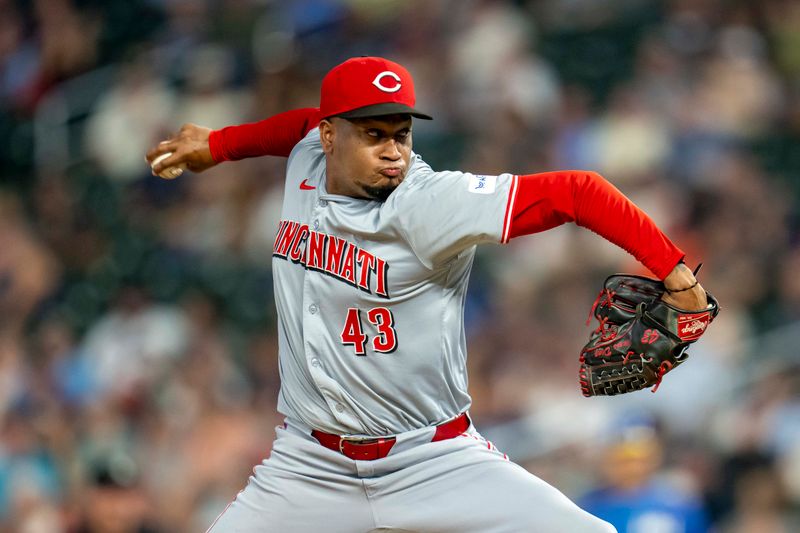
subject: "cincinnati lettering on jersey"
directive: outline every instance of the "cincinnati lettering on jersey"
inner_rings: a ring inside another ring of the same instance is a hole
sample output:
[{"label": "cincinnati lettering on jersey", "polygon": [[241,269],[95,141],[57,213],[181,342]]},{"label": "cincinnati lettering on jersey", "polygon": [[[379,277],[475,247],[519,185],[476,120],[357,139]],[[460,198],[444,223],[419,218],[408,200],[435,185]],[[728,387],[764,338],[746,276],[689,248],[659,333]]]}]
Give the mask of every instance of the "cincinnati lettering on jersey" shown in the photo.
[{"label": "cincinnati lettering on jersey", "polygon": [[344,239],[331,235],[310,230],[309,225],[283,219],[279,225],[273,249],[273,256],[283,258],[303,266],[308,270],[313,270],[325,273],[365,292],[388,298],[387,279],[388,263],[384,260]]}]

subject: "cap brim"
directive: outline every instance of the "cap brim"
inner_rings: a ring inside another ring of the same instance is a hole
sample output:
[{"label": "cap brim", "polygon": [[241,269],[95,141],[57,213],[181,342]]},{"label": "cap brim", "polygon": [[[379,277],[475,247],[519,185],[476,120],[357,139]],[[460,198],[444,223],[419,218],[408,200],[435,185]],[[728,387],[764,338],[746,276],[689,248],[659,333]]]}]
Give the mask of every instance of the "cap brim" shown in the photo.
[{"label": "cap brim", "polygon": [[382,103],[359,108],[335,115],[334,116],[342,118],[364,118],[400,114],[408,114],[416,118],[428,120],[434,120],[431,116],[423,113],[407,105],[398,103]]}]

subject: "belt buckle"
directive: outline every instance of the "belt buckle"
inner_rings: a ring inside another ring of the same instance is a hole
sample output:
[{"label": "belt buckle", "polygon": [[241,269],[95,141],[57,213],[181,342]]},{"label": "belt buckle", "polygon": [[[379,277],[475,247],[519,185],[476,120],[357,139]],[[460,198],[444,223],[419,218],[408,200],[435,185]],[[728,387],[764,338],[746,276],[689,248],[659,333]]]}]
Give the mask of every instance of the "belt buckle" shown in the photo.
[{"label": "belt buckle", "polygon": [[345,453],[343,447],[345,442],[350,442],[356,444],[368,444],[367,440],[372,440],[370,439],[364,439],[356,437],[344,436],[340,436],[339,441],[338,448],[340,453],[344,455]]},{"label": "belt buckle", "polygon": [[378,444],[394,439],[394,437],[387,437],[369,438],[346,436],[340,436],[339,441],[338,448],[340,453],[345,454],[343,447],[346,442],[352,443],[356,445],[367,445]]}]

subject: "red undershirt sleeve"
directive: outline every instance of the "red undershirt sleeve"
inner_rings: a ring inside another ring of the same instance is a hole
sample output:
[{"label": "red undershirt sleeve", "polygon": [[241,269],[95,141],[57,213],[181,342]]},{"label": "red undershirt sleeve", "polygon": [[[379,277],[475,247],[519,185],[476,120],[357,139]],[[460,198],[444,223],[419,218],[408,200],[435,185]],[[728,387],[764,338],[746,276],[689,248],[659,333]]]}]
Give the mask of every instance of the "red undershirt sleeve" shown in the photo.
[{"label": "red undershirt sleeve", "polygon": [[209,138],[209,146],[214,162],[231,161],[268,155],[288,157],[295,145],[310,131],[318,125],[320,118],[318,108],[302,108],[278,114],[258,122],[227,127],[211,132]]},{"label": "red undershirt sleeve", "polygon": [[503,232],[510,238],[543,231],[570,221],[589,229],[629,252],[662,281],[684,257],[684,252],[671,242],[647,215],[610,183],[597,173],[582,171],[559,171],[519,176],[510,193],[509,203],[510,215],[506,217],[508,228]]}]

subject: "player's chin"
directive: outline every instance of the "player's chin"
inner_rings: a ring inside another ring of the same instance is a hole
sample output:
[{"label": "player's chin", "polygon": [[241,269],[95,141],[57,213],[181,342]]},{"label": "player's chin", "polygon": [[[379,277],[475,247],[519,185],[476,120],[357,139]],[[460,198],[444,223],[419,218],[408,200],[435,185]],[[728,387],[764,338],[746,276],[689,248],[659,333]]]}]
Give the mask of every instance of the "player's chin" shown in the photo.
[{"label": "player's chin", "polygon": [[387,183],[383,183],[379,185],[364,185],[363,189],[367,197],[375,201],[385,202],[394,190],[395,190],[402,180],[398,179],[399,180],[392,180]]}]

